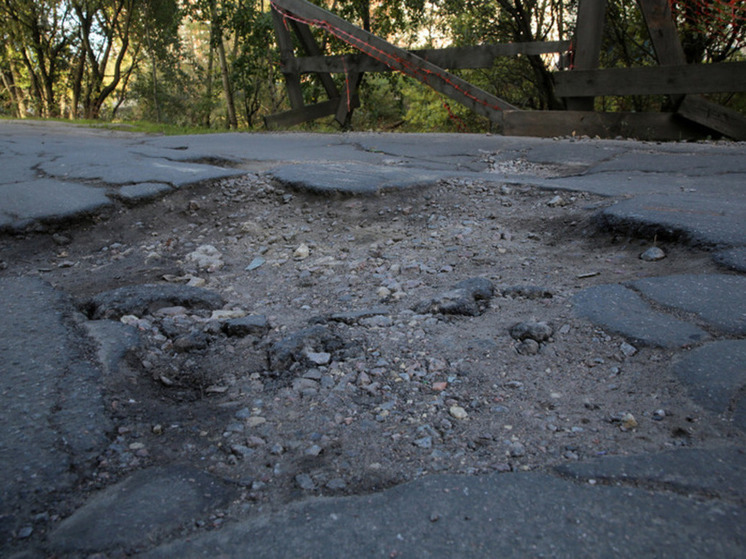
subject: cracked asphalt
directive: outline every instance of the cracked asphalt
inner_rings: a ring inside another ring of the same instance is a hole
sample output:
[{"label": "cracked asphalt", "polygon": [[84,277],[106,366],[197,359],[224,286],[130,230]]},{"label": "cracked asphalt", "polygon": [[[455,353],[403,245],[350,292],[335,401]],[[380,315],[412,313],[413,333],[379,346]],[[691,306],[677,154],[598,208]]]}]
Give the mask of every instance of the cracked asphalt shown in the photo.
[{"label": "cracked asphalt", "polygon": [[[292,189],[325,195],[372,196],[386,190],[410,189],[416,201],[417,187],[448,179],[485,179],[506,184],[529,185],[549,191],[589,192],[616,201],[597,213],[597,226],[613,233],[658,238],[707,250],[720,272],[640,279],[629,285],[611,283],[581,291],[572,302],[578,315],[638,345],[676,349],[672,372],[696,402],[743,433],[746,422],[746,143],[658,143],[567,138],[539,139],[482,135],[342,134],[227,134],[163,137],[53,123],[0,121],[0,239],[6,246],[25,236],[60,233],[82,220],[102,220],[123,207],[146,204],[185,188],[254,172]],[[469,476],[433,475],[371,495],[300,501],[277,513],[251,518],[182,538],[153,536],[143,557],[244,557],[248,548],[255,557],[593,557],[698,557],[742,557],[746,552],[746,454],[742,437],[734,437],[733,444],[714,449],[678,449],[663,453],[611,457],[565,465],[549,471]],[[221,506],[230,496],[230,487],[213,475],[178,464],[137,473],[80,503],[41,540],[30,537],[43,511],[26,512],[21,504],[30,497],[51,502],[87,471],[112,429],[102,394],[102,377],[123,354],[115,328],[84,329],[68,296],[37,277],[14,276],[7,261],[0,271],[0,437],[0,550],[14,558],[99,556],[112,557],[155,526],[166,533],[170,526]]]}]

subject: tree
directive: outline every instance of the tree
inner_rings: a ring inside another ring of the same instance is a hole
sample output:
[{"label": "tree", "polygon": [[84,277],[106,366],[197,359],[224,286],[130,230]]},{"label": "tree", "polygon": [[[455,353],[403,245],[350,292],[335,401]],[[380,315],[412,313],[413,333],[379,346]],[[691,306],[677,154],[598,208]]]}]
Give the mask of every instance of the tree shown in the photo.
[{"label": "tree", "polygon": [[20,60],[18,55],[12,47],[7,35],[3,34],[0,37],[5,47],[0,52],[0,78],[5,91],[6,99],[4,103],[9,110],[18,118],[22,118],[27,114],[26,99],[23,89],[22,78],[22,71],[19,70],[20,64]]},{"label": "tree", "polygon": [[211,48],[217,49],[220,67],[227,112],[228,127],[237,128],[238,124],[236,115],[235,104],[229,68],[223,38],[223,22],[225,15],[225,5],[222,12],[218,10],[217,0],[210,0],[209,5],[211,21]]},{"label": "tree", "polygon": [[[546,41],[557,36],[565,31],[564,18],[569,2],[559,2],[555,0],[437,0],[447,18],[455,44],[470,45],[486,43]],[[561,109],[563,105],[556,96],[549,66],[547,60],[539,55],[527,55],[508,64],[512,72],[519,75],[503,75],[498,78],[516,83],[523,81],[531,85],[531,91],[514,92],[521,98],[505,97],[516,105],[537,108]]]},{"label": "tree", "polygon": [[[142,17],[148,2],[139,2],[135,0],[73,0],[72,4],[79,23],[78,31],[79,49],[78,67],[73,77],[73,91],[82,91],[82,101],[85,118],[97,119],[104,103],[120,84],[123,79],[127,80],[135,68],[142,45],[141,40],[137,38],[136,31],[142,30]],[[106,79],[110,68],[111,77]]]},{"label": "tree", "polygon": [[20,112],[20,103],[17,77],[19,73],[18,64],[20,62],[30,83],[30,93],[38,115],[46,117],[58,116],[57,89],[59,76],[66,66],[74,33],[70,28],[71,12],[67,2],[47,0],[0,0],[0,18],[4,21],[3,26],[7,46],[3,62],[3,73]]}]

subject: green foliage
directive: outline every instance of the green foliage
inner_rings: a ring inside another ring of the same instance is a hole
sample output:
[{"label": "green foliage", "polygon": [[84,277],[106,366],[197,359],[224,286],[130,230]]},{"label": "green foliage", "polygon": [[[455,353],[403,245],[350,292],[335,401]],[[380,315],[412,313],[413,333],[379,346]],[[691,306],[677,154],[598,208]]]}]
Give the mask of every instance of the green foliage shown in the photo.
[{"label": "green foliage", "polygon": [[[263,117],[290,109],[268,0],[0,0],[0,115],[17,117],[57,115],[152,121],[161,126],[202,126],[210,130],[235,125],[247,130],[263,128]],[[441,47],[440,39],[454,46],[572,38],[578,0],[311,0],[356,24],[405,48]],[[420,131],[483,131],[491,128],[488,121],[409,78],[393,73],[365,75],[359,91],[361,105],[354,113],[351,128]],[[746,7],[729,0],[675,0],[672,4],[688,60],[708,62],[741,58],[746,39]],[[518,107],[528,109],[562,108],[561,100],[556,98],[551,73],[557,60],[550,57],[522,56],[497,59],[491,68],[458,72],[462,78]],[[630,67],[656,64],[651,41],[636,2],[609,0],[601,56],[601,67]],[[597,109],[646,111],[672,108],[666,96],[599,97]],[[325,32],[313,30],[321,51],[327,55],[356,52],[353,48]],[[300,82],[306,103],[322,102],[328,97],[319,80],[305,75]],[[746,109],[745,94],[712,96],[732,108]],[[338,130],[331,117],[302,126],[310,130]],[[347,76],[341,73],[332,77],[342,90]]]}]

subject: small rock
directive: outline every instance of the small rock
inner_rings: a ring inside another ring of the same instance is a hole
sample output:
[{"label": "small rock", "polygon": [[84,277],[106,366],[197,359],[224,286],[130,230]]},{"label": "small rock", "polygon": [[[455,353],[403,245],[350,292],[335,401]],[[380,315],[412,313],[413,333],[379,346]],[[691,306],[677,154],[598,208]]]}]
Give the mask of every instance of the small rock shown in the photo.
[{"label": "small rock", "polygon": [[251,411],[248,407],[244,407],[234,413],[234,417],[244,420],[250,418],[251,416]]},{"label": "small rock", "polygon": [[635,428],[639,425],[636,419],[631,413],[627,412],[627,413],[623,414],[621,418],[621,428],[626,431],[626,430],[630,430]]},{"label": "small rock", "polygon": [[310,254],[310,248],[304,243],[295,249],[293,254],[293,258],[297,260],[303,260],[307,258]]},{"label": "small rock", "polygon": [[358,321],[363,326],[374,328],[382,328],[391,327],[393,324],[393,320],[390,316],[379,315],[371,317],[363,318]]},{"label": "small rock", "polygon": [[508,448],[508,452],[511,457],[521,457],[526,454],[526,450],[524,445],[517,441],[511,442]]},{"label": "small rock", "polygon": [[311,379],[305,378],[297,378],[293,380],[292,389],[295,391],[303,394],[312,395],[318,391],[319,385],[317,381]]},{"label": "small rock", "polygon": [[254,450],[245,445],[237,444],[233,444],[231,448],[232,453],[239,457],[244,459],[250,457],[254,452]]},{"label": "small rock", "polygon": [[257,269],[267,262],[266,261],[265,259],[261,257],[255,257],[249,264],[245,269],[245,271],[252,271]]},{"label": "small rock", "polygon": [[326,488],[332,490],[344,490],[347,486],[346,482],[341,478],[335,478],[326,483]]},{"label": "small rock", "polygon": [[209,272],[213,272],[222,268],[224,264],[221,253],[212,245],[200,245],[196,250],[188,254],[186,258],[189,261],[193,262],[201,269],[203,269]]},{"label": "small rock", "polygon": [[210,318],[211,320],[224,321],[234,319],[242,318],[246,316],[247,312],[243,310],[238,309],[236,310],[213,310]]},{"label": "small rock", "polygon": [[552,291],[544,287],[529,285],[517,285],[504,288],[502,291],[502,296],[513,298],[519,297],[533,300],[534,299],[552,298],[553,294]]},{"label": "small rock", "polygon": [[298,474],[295,478],[297,485],[302,489],[308,491],[314,490],[317,486],[309,474]]},{"label": "small rock", "polygon": [[68,237],[64,235],[57,233],[56,233],[52,235],[52,239],[55,244],[59,246],[65,246],[71,244],[72,240]]},{"label": "small rock", "polygon": [[638,352],[637,348],[630,344],[626,342],[621,342],[623,343],[619,346],[621,351],[624,356],[629,357],[633,356]]},{"label": "small rock", "polygon": [[539,354],[540,349],[540,344],[536,341],[532,339],[525,339],[516,347],[516,351],[521,355],[531,356]]},{"label": "small rock", "polygon": [[462,420],[467,418],[468,414],[464,408],[459,406],[454,405],[450,407],[449,411],[450,415],[456,419]]},{"label": "small rock", "polygon": [[327,352],[317,352],[307,351],[304,352],[306,357],[312,364],[320,366],[326,365],[331,362],[331,354]]},{"label": "small rock", "polygon": [[182,316],[186,315],[187,311],[186,307],[182,306],[173,306],[169,307],[165,307],[155,310],[152,314],[156,317],[160,318],[169,317]]},{"label": "small rock", "polygon": [[567,203],[561,196],[557,195],[547,202],[547,206],[552,207],[559,207],[567,205]]},{"label": "small rock", "polygon": [[266,333],[269,328],[269,324],[266,316],[259,315],[230,319],[222,324],[222,330],[227,336],[242,337],[250,335],[260,336]]},{"label": "small rock", "polygon": [[471,294],[466,289],[454,289],[439,295],[433,299],[422,301],[413,307],[413,310],[419,314],[432,313],[438,313],[452,315],[477,316],[480,314],[480,308]]},{"label": "small rock", "polygon": [[315,457],[320,455],[322,453],[323,449],[318,445],[312,445],[312,446],[305,450],[304,454],[307,456],[311,456]]},{"label": "small rock", "polygon": [[206,335],[201,332],[194,332],[178,338],[173,342],[173,348],[175,351],[184,353],[195,350],[204,349],[208,346],[209,341]]},{"label": "small rock", "polygon": [[654,420],[659,421],[663,420],[666,416],[666,413],[664,409],[659,409],[654,412],[652,416]]},{"label": "small rock", "polygon": [[391,290],[384,286],[381,286],[377,291],[377,296],[382,300],[386,299],[391,296]]},{"label": "small rock", "polygon": [[653,246],[649,248],[642,253],[639,258],[645,261],[652,262],[661,260],[666,258],[666,254],[661,248]]},{"label": "small rock", "polygon": [[29,525],[20,528],[17,533],[16,537],[19,539],[26,539],[30,537],[32,535],[33,531],[33,527]]},{"label": "small rock", "polygon": [[493,297],[495,289],[493,283],[488,279],[480,277],[465,279],[454,286],[455,289],[464,289],[476,300],[487,300]]},{"label": "small rock", "polygon": [[266,418],[259,416],[252,416],[246,420],[246,423],[248,427],[252,428],[266,423]]},{"label": "small rock", "polygon": [[427,436],[414,440],[414,445],[419,447],[420,448],[424,449],[428,449],[432,448],[432,437],[428,436]]},{"label": "small rock", "polygon": [[510,330],[510,335],[515,339],[521,341],[530,339],[540,343],[547,341],[551,338],[553,331],[552,327],[544,322],[522,322],[514,325]]},{"label": "small rock", "polygon": [[205,279],[202,278],[189,275],[187,280],[186,285],[190,287],[197,287],[195,288],[203,287],[207,283]]}]

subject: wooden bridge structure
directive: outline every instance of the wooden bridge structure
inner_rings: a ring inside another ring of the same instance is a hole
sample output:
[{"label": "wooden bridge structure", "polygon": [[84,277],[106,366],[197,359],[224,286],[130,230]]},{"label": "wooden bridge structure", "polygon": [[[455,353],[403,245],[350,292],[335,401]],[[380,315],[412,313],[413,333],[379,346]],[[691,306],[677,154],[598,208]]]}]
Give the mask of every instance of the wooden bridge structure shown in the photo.
[{"label": "wooden bridge structure", "polygon": [[[650,139],[672,139],[689,138],[709,134],[746,141],[746,116],[705,99],[701,93],[746,91],[746,62],[707,64],[687,64],[668,0],[639,0],[659,66],[603,69],[598,67],[606,8],[606,0],[579,0],[574,41],[511,43],[413,51],[404,50],[305,0],[271,0],[272,11],[291,110],[266,117],[267,127],[285,127],[332,115],[341,124],[348,122],[359,103],[358,89],[364,72],[397,71],[414,78],[490,120],[500,132],[507,135],[558,136],[572,134],[606,137],[623,136]],[[556,94],[565,101],[566,110],[544,111],[522,110],[460,78],[448,70],[491,68],[497,57],[568,52],[573,44],[573,69],[553,72]],[[670,95],[676,107],[676,112],[603,112],[593,111],[596,96],[654,95]],[[355,48],[359,54],[324,56],[311,30],[312,26],[325,31]],[[303,74],[316,74],[329,99],[310,105],[305,104],[301,84]],[[331,74],[345,74],[344,85],[339,88]],[[292,32],[304,54],[296,57]]]}]

